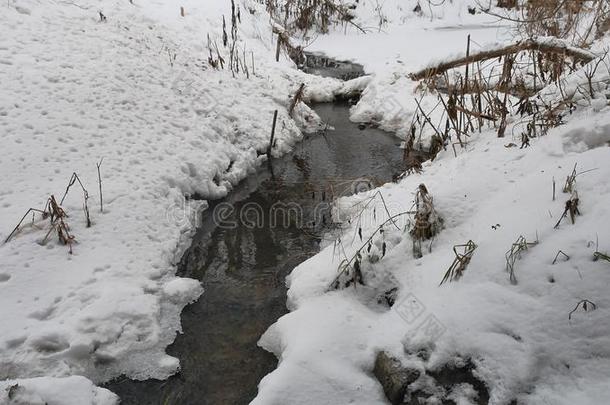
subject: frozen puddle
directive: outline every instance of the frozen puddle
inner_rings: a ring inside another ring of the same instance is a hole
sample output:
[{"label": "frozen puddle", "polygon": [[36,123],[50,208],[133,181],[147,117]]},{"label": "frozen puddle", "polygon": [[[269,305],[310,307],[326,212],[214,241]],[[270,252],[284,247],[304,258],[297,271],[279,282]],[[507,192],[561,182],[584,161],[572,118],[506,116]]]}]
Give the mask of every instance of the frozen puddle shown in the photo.
[{"label": "frozen puddle", "polygon": [[[256,396],[258,382],[277,366],[276,357],[257,346],[257,342],[266,329],[287,312],[285,278],[296,266],[319,251],[320,236],[333,226],[330,208],[331,199],[388,182],[403,170],[401,142],[391,134],[372,128],[360,129],[348,119],[349,104],[343,103],[314,105],[315,110],[334,130],[306,137],[291,154],[271,161],[271,165],[262,167],[233,190],[227,198],[212,203],[179,267],[179,275],[200,279],[205,291],[198,301],[185,308],[182,314],[183,332],[167,350],[169,354],[180,359],[182,371],[165,381],[149,380],[140,382],[127,379],[114,380],[105,386],[120,396],[123,404],[246,404]],[[341,75],[354,74],[342,64]],[[318,73],[334,68],[324,67]]]}]

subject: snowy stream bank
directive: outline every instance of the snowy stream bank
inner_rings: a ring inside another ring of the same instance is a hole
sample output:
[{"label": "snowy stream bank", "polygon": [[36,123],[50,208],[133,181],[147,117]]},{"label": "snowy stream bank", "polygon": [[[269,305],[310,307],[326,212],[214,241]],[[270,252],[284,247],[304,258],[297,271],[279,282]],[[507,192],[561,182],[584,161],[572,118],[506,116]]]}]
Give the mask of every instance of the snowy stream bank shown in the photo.
[{"label": "snowy stream bank", "polygon": [[[333,228],[332,199],[373,188],[391,180],[404,170],[399,139],[388,133],[372,128],[361,129],[349,120],[349,103],[314,104],[314,109],[329,126],[328,131],[306,136],[289,155],[273,159],[237,186],[226,198],[211,203],[189,249],[185,253],[179,266],[179,275],[200,280],[206,292],[196,302],[186,307],[182,314],[183,332],[168,349],[169,354],[180,359],[181,372],[165,381],[149,380],[140,382],[122,378],[105,385],[119,395],[123,404],[154,404],[161,403],[200,404],[247,404],[256,396],[259,381],[276,367],[277,361],[274,355],[257,346],[257,342],[268,327],[287,312],[285,278],[295,267],[318,252],[322,236]],[[324,67],[318,73],[333,75],[337,69]],[[342,63],[342,71],[351,71],[350,77],[360,73]]]}]

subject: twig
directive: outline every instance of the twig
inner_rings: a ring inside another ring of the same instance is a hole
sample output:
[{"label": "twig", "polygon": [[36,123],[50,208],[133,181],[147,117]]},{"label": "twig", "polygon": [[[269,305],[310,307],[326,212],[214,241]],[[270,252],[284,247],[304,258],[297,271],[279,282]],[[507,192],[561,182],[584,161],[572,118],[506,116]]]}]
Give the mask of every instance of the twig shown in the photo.
[{"label": "twig", "polygon": [[401,216],[410,214],[410,212],[404,212],[393,215],[389,218],[376,228],[376,229],[363,243],[361,247],[357,249],[355,253],[350,260],[346,258],[340,263],[339,268],[339,273],[332,282],[328,288],[335,286],[340,277],[349,270],[349,266],[356,260],[362,255],[360,255],[362,250],[369,245],[373,238],[377,233],[382,233],[385,225],[390,222],[394,223],[395,219]]},{"label": "twig", "polygon": [[[463,274],[466,268],[469,263],[474,252],[477,246],[471,239],[465,244],[460,245],[456,245],[452,248],[456,257],[447,271],[439,284],[439,286],[448,281],[450,282],[458,280]],[[457,248],[463,248],[463,253],[458,253]]]},{"label": "twig", "polygon": [[[362,213],[377,196],[379,196],[381,200],[384,207],[384,209],[388,217],[391,218],[392,216],[390,213],[384,198],[381,192],[377,191],[374,195],[370,197],[366,203],[362,208],[358,214],[358,220],[356,225],[357,229],[360,226]],[[393,225],[395,226],[397,230],[400,230],[400,226],[399,228],[395,221],[392,221]]]},{"label": "twig", "polygon": [[594,259],[592,260],[596,261],[600,259],[606,260],[606,261],[610,262],[610,256],[606,254],[597,251],[592,255],[594,255]]},{"label": "twig", "polygon": [[574,190],[570,198],[566,201],[564,211],[562,215],[557,222],[554,227],[556,229],[558,228],[562,220],[568,216],[569,213],[573,225],[574,224],[576,215],[581,215],[580,210],[579,212],[578,206],[579,202],[578,193]]},{"label": "twig", "polygon": [[506,252],[505,256],[506,260],[506,270],[509,272],[511,284],[517,284],[517,280],[514,273],[514,265],[516,261],[520,256],[522,252],[528,250],[529,247],[537,245],[539,243],[537,237],[535,242],[528,242],[521,234],[517,239],[512,245],[510,250]]},{"label": "twig", "polygon": [[101,159],[97,164],[96,162],[98,176],[98,180],[100,196],[100,212],[103,213],[103,201],[102,186],[102,182],[101,177],[100,168],[103,162],[103,158],[101,158]]},{"label": "twig", "polygon": [[572,314],[578,310],[578,308],[582,306],[582,307],[585,312],[589,310],[588,306],[592,306],[590,310],[594,310],[597,308],[596,304],[587,299],[583,299],[577,303],[575,307],[569,314],[569,320],[571,320],[571,318]]},{"label": "twig", "polygon": [[23,216],[22,218],[17,225],[4,241],[4,243],[7,243],[18,230],[20,226],[23,222],[30,212],[37,212],[41,214],[44,220],[48,216],[48,212],[46,211],[33,208],[29,208]]},{"label": "twig", "polygon": [[565,193],[569,193],[572,192],[577,175],[576,169],[577,165],[577,163],[574,164],[573,170],[571,174],[567,176],[565,185],[564,186],[562,191]]},{"label": "twig", "polygon": [[586,62],[593,60],[596,56],[587,50],[569,46],[566,44],[553,44],[538,40],[534,38],[531,38],[526,40],[517,42],[513,44],[495,49],[484,51],[464,57],[441,63],[433,67],[426,68],[417,72],[410,74],[410,77],[414,80],[421,80],[444,72],[451,69],[483,60],[492,59],[527,50],[536,50],[541,52],[565,54],[567,56],[571,56],[576,60],[580,60]]},{"label": "twig", "polygon": [[556,262],[560,254],[564,256],[566,260],[566,261],[570,259],[570,257],[561,250],[559,250],[556,255],[552,263],[554,265]]},{"label": "twig", "polygon": [[88,192],[85,188],[76,172],[73,172],[68,185],[62,198],[59,204],[61,206],[68,193],[71,186],[77,181],[81,187],[83,193],[84,203],[83,208],[86,217],[87,227],[91,227],[91,222],[87,203],[89,196]]},{"label": "twig", "polygon": [[438,131],[429,118],[423,110],[421,106],[419,101],[416,98],[415,101],[418,107],[425,119],[428,123],[433,129],[438,136],[442,139],[444,139],[443,138],[442,134]]},{"label": "twig", "polygon": [[277,118],[278,114],[278,110],[275,110],[274,113],[273,119],[272,128],[269,145],[267,151],[267,155],[270,160],[271,157],[271,153],[274,141],[276,125]]}]

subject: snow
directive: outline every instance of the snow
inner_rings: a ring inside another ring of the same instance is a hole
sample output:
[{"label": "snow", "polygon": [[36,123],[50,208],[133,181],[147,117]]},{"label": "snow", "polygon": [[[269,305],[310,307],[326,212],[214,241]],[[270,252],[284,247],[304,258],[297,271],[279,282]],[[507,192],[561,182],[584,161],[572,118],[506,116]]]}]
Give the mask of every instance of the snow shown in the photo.
[{"label": "snow", "polygon": [[[497,18],[481,14],[472,15],[467,12],[468,6],[476,6],[476,2],[462,1],[445,2],[442,7],[433,7],[431,11],[424,5],[422,9],[423,15],[419,16],[412,11],[417,3],[394,0],[388,0],[382,3],[381,13],[388,21],[379,29],[375,2],[366,2],[357,8],[358,22],[368,29],[367,34],[361,34],[353,27],[312,38],[306,42],[308,51],[324,53],[340,60],[350,60],[362,64],[366,72],[372,75],[359,103],[351,110],[350,119],[355,122],[372,122],[384,130],[392,132],[403,139],[408,136],[413,116],[418,109],[415,99],[415,89],[418,83],[412,81],[408,75],[429,65],[431,61],[446,60],[452,55],[459,55],[465,52],[468,34],[470,34],[472,52],[484,49],[494,44],[509,42],[512,37],[511,27],[505,23],[498,23]],[[425,111],[431,111],[438,102],[437,96],[423,97],[420,102]],[[430,133],[422,138],[422,146],[426,148]]]},{"label": "snow", "polygon": [[[608,73],[603,62],[594,79],[597,98],[579,97],[577,110],[564,118],[567,124],[552,129],[525,149],[507,147],[510,141],[490,130],[471,135],[466,150],[441,152],[435,161],[424,163],[422,174],[412,174],[397,183],[338,201],[334,218],[341,218],[345,228],[326,237],[334,240],[317,255],[298,266],[287,279],[289,313],[278,320],[260,339],[259,345],[279,357],[279,367],[261,381],[254,405],[285,404],[386,403],[386,398],[372,374],[376,354],[383,349],[413,368],[433,371],[458,361],[473,360],[477,376],[487,383],[492,404],[526,403],[597,404],[610,402],[607,388],[610,371],[610,302],[607,296],[610,279],[607,261],[593,259],[595,250],[606,253],[610,250],[610,198],[608,154],[610,143],[610,109],[607,97]],[[415,85],[407,75],[432,62],[463,51],[468,32],[481,49],[506,41],[508,32],[491,27],[475,31],[458,27],[485,26],[485,16],[470,16],[424,23],[389,11],[390,24],[383,33],[366,35],[334,33],[317,39],[311,47],[330,56],[362,63],[372,78],[360,101],[351,111],[351,120],[371,122],[404,138],[414,110]],[[373,248],[361,265],[365,284],[336,290],[331,288],[342,259],[349,259],[362,244],[358,235],[360,225],[365,241],[387,217],[375,193],[381,192],[392,214],[412,210],[416,190],[422,182],[433,195],[436,209],[445,225],[421,259],[414,258],[407,215],[400,218],[400,231],[387,224],[383,236],[375,235]],[[452,247],[473,240],[478,246],[461,280],[438,286],[454,258]],[[566,217],[555,230],[570,194],[561,192],[564,183],[576,163],[580,213],[574,224]],[[516,285],[511,284],[504,256],[521,234],[530,242],[536,242],[515,261]],[[472,404],[472,386],[459,385],[446,395],[459,403]],[[582,85],[586,66],[565,79],[564,85],[574,92]],[[398,287],[398,296],[392,309],[380,304],[378,298],[392,287]],[[550,87],[541,91],[541,97],[558,98],[558,92]],[[381,243],[387,243],[387,254],[378,260]],[[569,256],[552,264],[560,249]],[[595,303],[595,309],[581,307],[584,299]],[[427,350],[431,357],[425,361],[415,353]],[[376,202],[362,212],[362,205],[371,199]],[[603,49],[608,40],[594,45],[595,50]],[[556,200],[552,196],[552,181],[556,182]],[[433,29],[445,25],[456,29]],[[360,46],[347,45],[355,39]]]},{"label": "snow", "polygon": [[72,377],[58,378],[41,377],[24,380],[6,380],[0,382],[0,403],[14,405],[81,405],[85,404],[98,405],[115,405],[119,403],[118,397],[108,390],[96,387],[92,383],[82,376],[70,376]]},{"label": "snow", "polygon": [[[582,106],[586,106],[590,105],[599,112],[607,103],[606,96],[610,94],[610,69],[609,67],[610,57],[605,51],[597,50],[598,58],[593,60],[562,79],[559,84],[552,83],[540,91],[540,97],[546,103],[555,103],[561,100],[561,93],[566,98],[570,99],[575,103]],[[597,98],[592,99],[591,88]]]},{"label": "snow", "polygon": [[511,37],[511,26],[505,23],[498,23],[497,18],[480,14],[470,15],[467,11],[468,6],[476,6],[476,2],[467,0],[456,0],[444,3],[442,7],[433,7],[431,19],[429,10],[423,7],[424,15],[420,17],[412,11],[417,1],[386,0],[383,4],[382,11],[388,22],[379,29],[373,2],[366,2],[355,10],[360,22],[367,30],[367,34],[359,33],[355,28],[348,26],[343,30],[336,30],[327,35],[315,36],[308,44],[307,51],[322,52],[341,60],[353,60],[364,65],[365,70],[376,75],[394,73],[394,64],[400,64],[409,69],[409,73],[425,67],[432,61],[462,53],[466,50],[467,35],[471,34],[474,50],[492,43],[508,41]]},{"label": "snow", "polygon": [[[478,136],[468,152],[455,158],[447,152],[436,162],[425,164],[422,175],[411,175],[398,184],[386,185],[380,189],[393,212],[409,211],[417,185],[424,182],[433,195],[437,210],[445,221],[445,227],[433,243],[432,252],[414,260],[409,235],[386,226],[385,238],[399,240],[388,247],[388,254],[377,263],[363,263],[365,286],[329,291],[342,255],[334,254],[332,245],[294,270],[288,280],[290,314],[283,317],[265,333],[259,344],[279,356],[280,367],[261,382],[257,404],[308,403],[313,386],[318,387],[320,403],[380,403],[383,396],[372,385],[370,374],[376,351],[383,348],[404,359],[405,350],[433,344],[432,356],[425,366],[432,369],[451,361],[456,356],[473,359],[492,392],[492,403],[505,404],[518,397],[526,403],[607,403],[610,397],[602,390],[610,370],[610,345],[609,304],[606,293],[610,280],[607,262],[592,260],[597,240],[600,252],[609,251],[610,229],[608,218],[610,202],[608,151],[610,112],[607,106],[602,117],[582,115],[574,124],[555,129],[527,150],[508,149],[492,132]],[[554,230],[568,195],[561,193],[561,182],[577,162],[580,171],[597,169],[578,176],[578,190],[582,206],[574,226],[566,219]],[[462,280],[439,287],[438,283],[453,259],[452,246],[472,239],[478,246]],[[503,256],[520,234],[532,241],[538,236],[540,243],[522,255],[516,264],[517,285],[510,284]],[[386,277],[397,280],[400,293],[392,310],[385,310],[372,299],[372,293],[382,294]],[[424,305],[424,315],[410,323],[401,317],[401,304],[412,295]],[[342,238],[347,258],[360,246],[356,227],[348,226]],[[430,316],[438,320],[444,331],[439,337],[424,334],[419,324]],[[597,305],[596,311],[577,311],[569,321],[568,314],[581,299],[589,299]],[[345,211],[368,196],[362,194],[340,203]],[[559,248],[571,258],[551,264]],[[559,188],[556,201],[552,201],[551,186],[554,177]],[[362,232],[365,239],[377,226],[369,222]],[[296,378],[300,370],[307,370],[308,379]],[[381,205],[377,205],[378,224],[383,220]],[[604,132],[605,144],[594,141]]]},{"label": "snow", "polygon": [[[179,370],[179,361],[164,352],[180,330],[180,311],[206,291],[197,281],[175,277],[176,266],[209,200],[223,196],[267,158],[258,155],[267,149],[273,110],[279,110],[274,156],[286,153],[307,133],[321,127],[320,118],[307,106],[299,103],[292,119],[287,115],[290,98],[303,82],[306,101],[330,101],[337,96],[363,90],[362,100],[351,111],[351,120],[371,122],[404,138],[413,112],[415,84],[407,75],[435,60],[464,51],[468,32],[476,49],[510,39],[510,28],[483,14],[469,15],[470,0],[458,0],[415,14],[413,1],[362,2],[354,12],[370,34],[361,35],[352,27],[314,38],[307,50],[362,63],[369,76],[346,82],[301,74],[285,56],[275,63],[275,44],[265,7],[254,0],[240,0],[239,50],[245,54],[249,73],[213,69],[208,62],[207,35],[218,44],[226,61],[230,58],[222,43],[221,17],[230,15],[230,4],[220,0],[149,1],[145,3],[108,0],[46,3],[35,0],[10,0],[0,14],[0,132],[3,142],[0,164],[0,239],[6,239],[28,207],[42,208],[51,194],[60,199],[74,171],[88,190],[92,226],[87,228],[78,183],[72,187],[63,205],[74,238],[72,255],[53,235],[43,244],[49,220],[26,226],[0,249],[0,403],[116,404],[114,394],[94,386],[122,374],[135,379],[166,378]],[[607,261],[592,261],[594,250],[610,251],[608,143],[610,139],[610,111],[605,97],[583,100],[566,125],[553,129],[526,149],[506,148],[508,141],[488,132],[474,135],[457,157],[446,151],[420,173],[380,188],[392,212],[410,211],[416,186],[426,183],[445,226],[423,258],[414,260],[408,233],[388,227],[371,252],[378,258],[362,263],[366,286],[329,291],[340,260],[332,244],[294,270],[288,280],[288,313],[263,335],[259,345],[279,356],[279,368],[261,381],[255,404],[385,403],[384,393],[371,374],[376,353],[384,349],[415,367],[432,370],[460,358],[471,358],[491,392],[492,403],[503,404],[517,398],[526,403],[610,403],[607,391],[610,338]],[[452,246],[472,239],[478,246],[462,280],[437,286],[453,258]],[[560,187],[576,162],[583,173],[577,179],[581,215],[554,228],[568,197]],[[517,286],[509,283],[503,256],[519,235],[538,242],[516,262]],[[354,220],[340,234],[347,257],[360,246]],[[352,206],[371,194],[361,194],[338,202],[337,216],[354,217],[359,209]],[[384,218],[379,204],[375,214],[366,209],[362,232],[365,239]],[[397,302],[391,310],[377,304],[377,295],[395,285],[399,287]],[[468,386],[459,386],[449,395],[466,404],[472,393]],[[596,309],[568,314],[583,298],[596,303]],[[103,213],[99,203],[97,162],[102,159]],[[566,80],[574,91],[583,84],[583,69]],[[595,76],[597,92],[607,89],[607,69]],[[432,351],[427,362],[411,355],[422,347]],[[415,302],[423,309],[414,321],[407,311]],[[551,264],[559,248],[570,258]],[[551,201],[552,179],[557,181],[557,200]],[[551,86],[541,93],[546,98],[557,94]],[[380,258],[382,242],[387,243],[387,254]]]},{"label": "snow", "polygon": [[[0,239],[5,240],[29,207],[41,209],[52,194],[59,202],[74,171],[87,190],[92,227],[87,227],[83,208],[83,194],[77,181],[61,205],[69,216],[65,219],[75,240],[71,251],[58,242],[55,232],[45,241],[49,219],[29,224],[30,216],[8,243],[0,244],[0,379],[83,375],[97,384],[122,374],[138,379],[165,378],[179,370],[179,361],[164,353],[180,329],[180,311],[204,291],[197,281],[176,278],[176,264],[195,229],[206,201],[185,197],[220,198],[267,158],[258,154],[267,150],[274,109],[279,111],[273,155],[285,154],[305,133],[318,129],[321,120],[308,107],[299,104],[293,120],[287,116],[290,97],[302,82],[330,93],[325,95],[309,90],[312,99],[341,93],[344,84],[333,79],[320,80],[295,70],[292,62],[283,57],[279,64],[274,61],[274,46],[263,6],[251,0],[240,2],[242,20],[237,47],[245,53],[250,71],[233,74],[228,69],[214,70],[208,63],[207,36],[222,44],[222,15],[230,14],[230,4],[224,1],[184,1],[185,17],[180,17],[180,7],[169,1],[136,2],[92,1],[47,3],[34,0],[10,0],[0,12],[0,77],[4,86],[0,100],[0,129],[3,145],[0,161]],[[103,213],[100,208],[97,165],[102,160]],[[220,46],[224,59],[229,60],[225,47]],[[107,18],[100,22],[99,11]]]}]

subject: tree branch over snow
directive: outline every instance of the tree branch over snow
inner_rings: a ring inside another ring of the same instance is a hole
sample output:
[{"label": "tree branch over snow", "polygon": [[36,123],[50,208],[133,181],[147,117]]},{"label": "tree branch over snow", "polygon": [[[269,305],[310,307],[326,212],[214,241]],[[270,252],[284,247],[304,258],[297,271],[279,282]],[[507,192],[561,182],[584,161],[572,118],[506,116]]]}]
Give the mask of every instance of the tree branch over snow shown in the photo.
[{"label": "tree branch over snow", "polygon": [[419,80],[439,74],[451,69],[466,65],[472,63],[495,58],[528,50],[536,50],[541,52],[556,53],[561,53],[572,57],[577,61],[588,62],[594,59],[596,55],[589,51],[569,45],[567,42],[556,38],[532,38],[500,47],[461,57],[440,63],[435,66],[425,68],[417,72],[410,74],[411,79],[415,80]]}]

